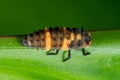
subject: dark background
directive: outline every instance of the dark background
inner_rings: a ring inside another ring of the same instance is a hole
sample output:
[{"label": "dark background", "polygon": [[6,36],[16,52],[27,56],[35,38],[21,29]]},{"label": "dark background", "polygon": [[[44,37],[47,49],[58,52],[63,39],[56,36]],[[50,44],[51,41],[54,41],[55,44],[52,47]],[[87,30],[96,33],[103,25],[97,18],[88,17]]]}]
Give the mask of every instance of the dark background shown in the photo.
[{"label": "dark background", "polygon": [[57,26],[78,27],[85,26],[86,29],[91,30],[97,30],[120,29],[120,0],[0,0],[0,35],[20,35],[29,33],[45,27],[53,26]]}]

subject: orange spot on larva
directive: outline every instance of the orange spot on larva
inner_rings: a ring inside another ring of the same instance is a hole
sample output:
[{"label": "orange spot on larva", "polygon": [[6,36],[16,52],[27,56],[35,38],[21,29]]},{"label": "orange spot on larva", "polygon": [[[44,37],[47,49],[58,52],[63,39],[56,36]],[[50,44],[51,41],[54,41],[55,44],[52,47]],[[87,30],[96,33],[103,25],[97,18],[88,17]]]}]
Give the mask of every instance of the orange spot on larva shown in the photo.
[{"label": "orange spot on larva", "polygon": [[66,38],[63,40],[63,44],[61,50],[68,50],[69,48],[68,49],[69,40],[67,40]]},{"label": "orange spot on larva", "polygon": [[77,34],[76,37],[77,40],[81,40],[82,39],[80,34]]},{"label": "orange spot on larva", "polygon": [[51,49],[51,36],[50,32],[46,27],[45,30],[45,35],[46,45],[46,49],[47,51]]}]

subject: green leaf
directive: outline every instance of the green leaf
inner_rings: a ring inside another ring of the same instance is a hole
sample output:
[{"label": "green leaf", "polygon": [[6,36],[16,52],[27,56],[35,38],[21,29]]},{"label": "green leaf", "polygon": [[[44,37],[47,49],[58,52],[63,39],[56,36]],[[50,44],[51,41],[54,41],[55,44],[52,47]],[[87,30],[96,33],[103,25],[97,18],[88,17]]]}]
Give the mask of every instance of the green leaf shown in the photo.
[{"label": "green leaf", "polygon": [[115,80],[119,79],[120,71],[119,69],[120,65],[120,30],[115,30],[117,31],[104,31],[92,32],[92,41],[93,39],[92,45],[88,48],[86,50],[92,53],[88,56],[84,56],[82,55],[80,50],[72,50],[72,55],[71,59],[66,62],[62,62],[62,54],[65,52],[63,51],[59,51],[61,52],[57,55],[51,56],[46,55],[46,51],[42,50],[38,50],[30,48],[25,47],[21,45],[21,37],[7,38],[0,38],[0,79],[3,80],[38,80],[42,79],[47,80]]}]

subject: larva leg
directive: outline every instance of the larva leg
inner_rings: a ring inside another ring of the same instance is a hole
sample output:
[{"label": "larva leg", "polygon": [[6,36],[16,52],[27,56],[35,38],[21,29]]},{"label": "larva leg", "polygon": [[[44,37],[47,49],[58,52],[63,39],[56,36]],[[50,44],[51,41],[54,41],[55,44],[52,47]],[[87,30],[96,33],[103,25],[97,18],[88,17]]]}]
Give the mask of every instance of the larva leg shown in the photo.
[{"label": "larva leg", "polygon": [[66,59],[65,56],[64,54],[66,53],[63,54],[63,62],[64,62],[70,59],[71,57],[71,53],[69,49],[67,52],[68,53],[68,57]]},{"label": "larva leg", "polygon": [[85,56],[91,54],[89,52],[85,52],[85,50],[86,49],[82,48],[82,54]]},{"label": "larva leg", "polygon": [[47,55],[57,55],[59,52],[59,48],[58,50],[57,48],[56,53],[50,52],[51,50],[47,52]]}]

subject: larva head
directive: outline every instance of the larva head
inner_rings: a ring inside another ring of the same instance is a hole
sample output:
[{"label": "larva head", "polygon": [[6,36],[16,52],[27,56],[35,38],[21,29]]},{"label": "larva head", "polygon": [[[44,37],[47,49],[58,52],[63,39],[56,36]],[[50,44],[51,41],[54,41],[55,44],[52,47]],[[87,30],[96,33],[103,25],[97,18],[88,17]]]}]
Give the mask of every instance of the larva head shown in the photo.
[{"label": "larva head", "polygon": [[84,30],[81,28],[82,41],[82,47],[85,48],[91,45],[92,41],[91,35],[89,31],[88,33],[88,31]]}]

